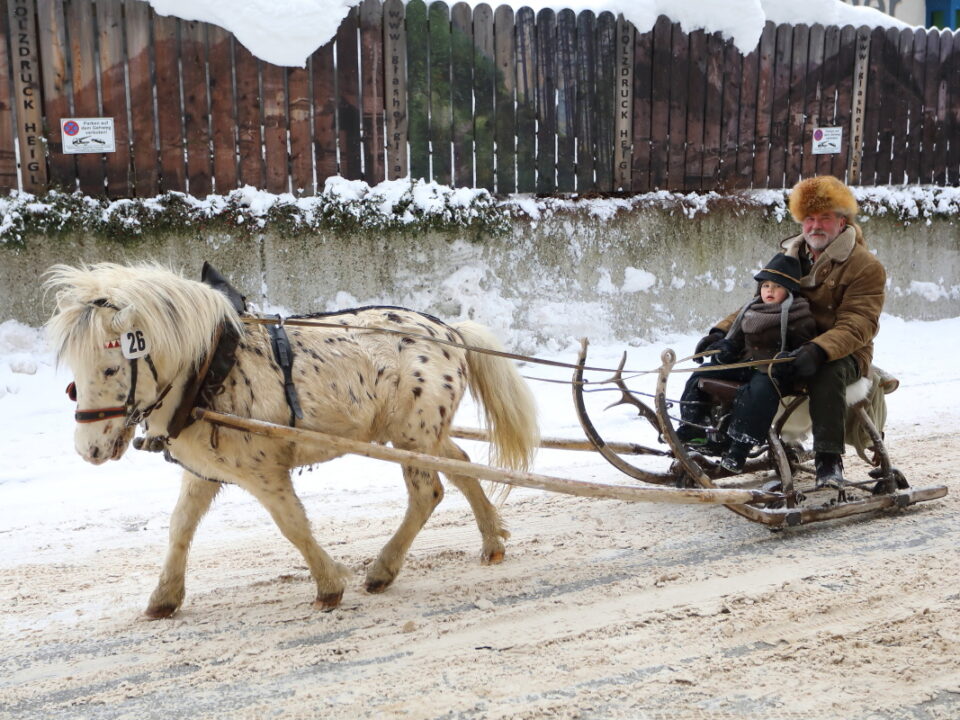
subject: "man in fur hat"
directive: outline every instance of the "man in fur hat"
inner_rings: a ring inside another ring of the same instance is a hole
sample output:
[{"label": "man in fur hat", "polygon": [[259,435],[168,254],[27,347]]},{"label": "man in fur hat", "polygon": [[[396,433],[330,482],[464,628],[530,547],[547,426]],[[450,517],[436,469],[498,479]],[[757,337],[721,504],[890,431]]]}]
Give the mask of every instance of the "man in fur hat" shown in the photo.
[{"label": "man in fur hat", "polygon": [[[809,393],[815,456],[817,486],[840,486],[843,482],[844,423],[846,410],[845,393],[846,387],[869,372],[875,338],[883,305],[886,274],[882,265],[867,248],[861,229],[855,221],[859,207],[850,189],[833,176],[819,176],[800,181],[791,191],[789,205],[791,215],[801,226],[801,233],[780,243],[785,253],[799,258],[803,275],[800,280],[800,292],[809,302],[818,333],[813,339],[787,354],[794,362],[776,365],[775,375],[782,379],[805,383]],[[698,353],[720,341],[736,318],[735,312],[718,324],[697,346]]]}]

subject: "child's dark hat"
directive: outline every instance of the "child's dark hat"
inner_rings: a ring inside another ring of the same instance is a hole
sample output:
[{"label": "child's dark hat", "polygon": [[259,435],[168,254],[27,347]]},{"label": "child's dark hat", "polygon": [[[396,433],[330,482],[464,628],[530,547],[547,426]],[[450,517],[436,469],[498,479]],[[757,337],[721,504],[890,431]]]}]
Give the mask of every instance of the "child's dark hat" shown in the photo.
[{"label": "child's dark hat", "polygon": [[753,277],[759,282],[771,281],[781,285],[792,293],[798,293],[800,289],[799,281],[801,277],[801,268],[798,258],[778,252],[766,265],[761,271]]}]

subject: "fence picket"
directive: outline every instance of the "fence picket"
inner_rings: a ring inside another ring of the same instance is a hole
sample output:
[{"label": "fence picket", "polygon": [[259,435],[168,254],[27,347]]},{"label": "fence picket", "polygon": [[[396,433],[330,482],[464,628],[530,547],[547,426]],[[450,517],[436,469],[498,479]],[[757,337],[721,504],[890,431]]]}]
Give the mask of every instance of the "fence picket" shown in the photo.
[{"label": "fence picket", "polygon": [[457,2],[451,9],[451,82],[453,165],[452,179],[455,186],[462,187],[472,187],[474,183],[474,163],[473,146],[474,142],[473,79],[473,56],[474,52],[472,10],[466,2]]},{"label": "fence picket", "polygon": [[[823,52],[823,60],[821,68],[820,101],[817,115],[819,127],[837,127],[836,112],[837,90],[839,66],[840,40],[840,28],[832,26],[824,29]],[[819,154],[813,156],[814,162],[813,175],[830,174],[833,154]],[[849,143],[849,128],[841,128],[842,135],[841,147]]]},{"label": "fence picket", "polygon": [[475,154],[475,186],[491,191],[495,190],[494,165],[494,135],[496,118],[494,110],[494,92],[496,71],[494,41],[494,16],[491,7],[485,3],[480,3],[473,10],[473,86],[474,100],[473,127]]},{"label": "fence picket", "polygon": [[792,187],[800,180],[806,140],[804,136],[804,115],[805,99],[808,94],[807,75],[809,36],[809,28],[804,23],[792,27],[790,62],[790,71],[784,169],[784,187]]},{"label": "fence picket", "polygon": [[289,127],[290,169],[291,190],[296,195],[311,195],[315,194],[313,159],[313,148],[310,110],[312,102],[310,87],[310,58],[306,68],[295,67],[287,68],[287,84]]},{"label": "fence picket", "polygon": [[914,66],[913,62],[914,46],[914,31],[910,29],[899,34],[897,39],[896,82],[898,96],[901,100],[896,111],[895,126],[897,133],[897,146],[891,162],[891,183],[902,184],[907,182],[907,169],[914,142],[913,134],[910,130],[910,117],[916,118],[919,113],[919,98],[914,80]]},{"label": "fence picket", "polygon": [[739,125],[739,107],[741,100],[742,68],[743,56],[730,38],[729,38],[723,45],[723,94],[721,120],[719,182],[722,188],[727,188],[734,184],[737,173],[737,164]]},{"label": "fence picket", "polygon": [[234,47],[234,56],[236,80],[238,132],[240,184],[261,188],[265,187],[266,174],[263,156],[260,80],[260,62],[238,41]]},{"label": "fence picket", "polygon": [[206,49],[205,24],[194,21],[181,21],[181,58],[185,136],[186,142],[188,187],[191,194],[202,198],[212,191],[212,161],[210,147],[208,96],[205,67],[206,63]]},{"label": "fence picket", "polygon": [[499,6],[494,13],[494,44],[495,66],[494,96],[495,114],[496,174],[496,188],[498,193],[507,193],[514,192],[516,188],[516,123],[515,100],[516,78],[515,72],[516,62],[514,16],[513,9],[509,6]]},{"label": "fence picket", "polygon": [[593,190],[595,186],[595,134],[596,128],[593,110],[595,104],[596,55],[595,50],[596,25],[594,12],[585,9],[577,16],[577,40],[576,91],[575,131],[577,147],[576,186],[579,192]]},{"label": "fence picket", "polygon": [[699,29],[689,33],[689,59],[687,81],[687,120],[683,186],[688,189],[697,191],[701,189],[703,181],[704,136],[707,105],[706,101],[707,69],[707,47],[708,37],[703,29]]},{"label": "fence picket", "polygon": [[[40,60],[42,72],[43,94],[43,108],[47,121],[48,176],[52,187],[71,193],[76,188],[77,172],[75,156],[63,153],[60,120],[70,116],[67,82],[67,61],[65,49],[63,0],[38,0],[37,15]],[[7,83],[5,92],[0,86],[0,98],[12,97],[12,87],[3,68],[7,61],[6,49],[0,48],[0,83]],[[17,188],[16,165],[14,160],[12,188]],[[5,6],[2,15],[4,25],[7,21]],[[6,32],[2,36],[2,43],[6,43]],[[145,8],[149,8],[147,4],[140,3]]]},{"label": "fence picket", "polygon": [[358,7],[352,7],[338,29],[336,40],[338,108],[340,168],[339,172],[345,179],[358,180],[362,178],[361,125],[359,98],[359,72],[357,39],[358,27]]},{"label": "fence picket", "polygon": [[125,70],[125,56],[123,44],[123,29],[122,0],[96,0],[96,11],[99,40],[100,89],[103,115],[114,119],[115,152],[105,154],[107,182],[107,195],[112,198],[129,197],[133,192],[130,170],[130,153]]},{"label": "fence picket", "polygon": [[522,7],[516,12],[515,21],[516,83],[516,148],[517,192],[534,192],[536,188],[536,165],[535,154],[536,132],[536,52],[535,17],[533,11],[528,7]]},{"label": "fence picket", "polygon": [[237,137],[238,120],[234,109],[233,70],[233,36],[216,25],[209,25],[208,30],[208,48],[210,108],[211,119],[213,180],[215,192],[219,194],[227,194],[238,186]]},{"label": "fence picket", "polygon": [[552,9],[546,8],[538,11],[536,21],[537,45],[537,102],[538,120],[537,143],[537,192],[545,194],[554,192],[556,188],[556,151],[555,147],[557,111],[555,98],[556,92],[556,14]]},{"label": "fence picket", "polygon": [[756,137],[757,107],[756,108],[759,67],[759,46],[743,57],[742,63],[742,79],[740,92],[738,149],[736,158],[737,168],[736,175],[731,178],[729,184],[730,188],[747,188],[751,186],[753,178],[754,154],[754,145]]},{"label": "fence picket", "polygon": [[557,103],[556,124],[557,142],[556,163],[558,192],[570,193],[576,190],[576,130],[577,62],[577,34],[576,15],[572,10],[566,9],[557,13],[557,52],[556,57]]},{"label": "fence picket", "polygon": [[720,33],[713,33],[707,37],[707,55],[705,93],[706,111],[704,121],[703,157],[701,187],[715,188],[719,180],[723,102],[723,55],[724,41]]},{"label": "fence picket", "polygon": [[803,104],[800,110],[803,115],[803,126],[801,138],[802,146],[802,162],[800,175],[804,178],[816,175],[817,160],[819,156],[812,153],[812,141],[814,128],[822,126],[820,114],[822,106],[824,57],[825,47],[825,28],[821,25],[817,24],[810,27],[806,70],[806,90]]},{"label": "fence picket", "polygon": [[382,40],[383,36],[383,13],[379,0],[363,0],[360,6],[361,99],[362,109],[362,135],[364,166],[364,179],[372,186],[385,180],[383,127],[384,119],[384,60]]},{"label": "fence picket", "polygon": [[886,101],[880,103],[880,107],[871,109],[879,115],[878,124],[878,145],[875,184],[889,184],[891,175],[892,154],[895,148],[903,142],[901,137],[894,138],[895,130],[895,116],[905,108],[907,100],[905,96],[898,94],[899,37],[900,33],[897,29],[889,28],[884,34],[881,43],[881,52],[879,60],[880,72],[879,80],[882,96]]},{"label": "fence picket", "polygon": [[413,179],[430,179],[429,114],[429,88],[427,58],[428,42],[428,30],[427,9],[423,0],[410,0],[406,8],[406,24],[408,65],[407,70],[408,96],[407,100],[410,155],[410,174]]},{"label": "fence picket", "polygon": [[[69,40],[72,59],[72,68],[74,115],[83,118],[100,116],[100,108],[97,95],[96,63],[94,50],[95,46],[95,16],[94,7],[87,3],[73,2],[68,5],[67,22],[70,35]],[[102,196],[105,191],[104,155],[96,153],[84,153],[77,156],[77,160],[80,189],[83,193],[94,196]]]},{"label": "fence picket", "polygon": [[653,29],[636,35],[635,41],[634,68],[633,148],[633,166],[631,172],[632,189],[636,192],[647,192],[651,189],[650,174],[650,152],[653,68],[652,58],[653,46]]},{"label": "fence picket", "polygon": [[[163,192],[178,191],[183,193],[186,189],[186,169],[184,155],[182,125],[183,115],[180,98],[178,22],[174,17],[153,14],[156,90],[161,172],[160,187]],[[256,187],[263,187],[259,177],[256,181]],[[256,124],[259,132],[259,116]]]},{"label": "fence picket", "polygon": [[773,87],[774,91],[771,127],[771,140],[769,181],[769,187],[780,188],[785,187],[786,160],[790,105],[790,85],[793,49],[793,27],[789,25],[779,25],[777,29]]},{"label": "fence picket", "polygon": [[671,81],[669,107],[669,149],[667,189],[677,191],[685,190],[685,158],[687,102],[689,55],[689,37],[682,30],[679,23],[673,23],[671,44],[672,58],[669,70]]},{"label": "fence picket", "polygon": [[776,26],[768,21],[764,26],[758,47],[758,83],[756,103],[755,147],[753,173],[753,186],[766,188],[768,183],[772,126],[772,108],[774,88],[773,84],[774,80],[773,70],[775,58]]},{"label": "fence picket", "polygon": [[616,71],[616,60],[617,18],[610,12],[605,11],[599,14],[596,25],[596,78],[595,107],[596,119],[595,171],[596,179],[594,189],[603,192],[614,190],[615,122],[616,99],[615,95]]},{"label": "fence picket", "polygon": [[430,133],[432,168],[432,179],[441,184],[451,185],[452,177],[452,158],[451,149],[453,117],[452,112],[450,75],[451,67],[451,35],[449,9],[447,4],[441,0],[437,0],[429,6],[428,15],[430,53],[429,57],[430,101]]},{"label": "fence picket", "polygon": [[285,85],[286,69],[267,62],[261,62],[261,73],[263,117],[263,137],[267,191],[273,193],[284,193],[289,191],[289,160],[287,144],[287,97]]},{"label": "fence picket", "polygon": [[671,66],[671,48],[672,28],[669,18],[661,15],[656,21],[653,32],[653,74],[651,98],[652,109],[651,118],[650,150],[651,154],[651,171],[650,190],[665,188],[667,181],[669,121],[670,74],[667,69]]},{"label": "fence picket", "polygon": [[324,186],[327,178],[338,174],[336,114],[337,107],[336,80],[334,62],[334,52],[335,40],[332,39],[312,53],[310,61],[312,71],[313,87],[312,91],[314,110],[314,155],[318,189],[318,194]]}]

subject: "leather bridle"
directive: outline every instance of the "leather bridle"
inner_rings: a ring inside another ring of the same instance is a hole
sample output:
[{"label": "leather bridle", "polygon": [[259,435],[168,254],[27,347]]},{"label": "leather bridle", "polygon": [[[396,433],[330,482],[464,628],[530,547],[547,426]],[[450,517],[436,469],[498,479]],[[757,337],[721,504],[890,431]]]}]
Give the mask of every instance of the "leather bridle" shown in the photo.
[{"label": "leather bridle", "polygon": [[[120,417],[125,417],[124,427],[131,427],[140,423],[156,409],[160,407],[163,399],[172,387],[172,383],[167,385],[153,402],[143,408],[139,408],[135,398],[137,385],[139,358],[129,359],[130,366],[131,384],[124,404],[120,406],[82,410],[78,409],[75,413],[75,419],[77,423],[90,423]],[[146,355],[144,359],[148,366],[156,383],[159,385],[158,373],[150,355]],[[76,403],[77,397],[75,382],[70,382],[66,389],[67,396]]]}]

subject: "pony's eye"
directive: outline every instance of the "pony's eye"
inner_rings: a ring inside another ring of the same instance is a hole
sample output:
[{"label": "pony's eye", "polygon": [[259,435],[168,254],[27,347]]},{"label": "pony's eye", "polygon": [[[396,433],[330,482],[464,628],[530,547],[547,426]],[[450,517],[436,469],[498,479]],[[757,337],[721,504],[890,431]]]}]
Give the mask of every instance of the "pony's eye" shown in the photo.
[{"label": "pony's eye", "polygon": [[107,377],[113,376],[114,375],[118,372],[119,368],[117,367],[110,367],[112,368],[108,368],[104,371],[104,375]]}]

